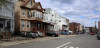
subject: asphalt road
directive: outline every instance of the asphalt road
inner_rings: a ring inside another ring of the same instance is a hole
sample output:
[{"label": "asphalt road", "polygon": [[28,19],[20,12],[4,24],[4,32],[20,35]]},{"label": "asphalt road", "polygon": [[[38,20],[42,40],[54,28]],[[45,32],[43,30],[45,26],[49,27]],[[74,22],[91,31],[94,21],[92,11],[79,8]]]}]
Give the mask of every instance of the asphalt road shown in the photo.
[{"label": "asphalt road", "polygon": [[99,41],[96,37],[96,35],[88,35],[84,34],[86,35],[80,35],[69,37],[56,39],[45,41],[39,42],[35,42],[23,44],[16,45],[12,46],[4,47],[2,48],[100,48],[100,39]]}]

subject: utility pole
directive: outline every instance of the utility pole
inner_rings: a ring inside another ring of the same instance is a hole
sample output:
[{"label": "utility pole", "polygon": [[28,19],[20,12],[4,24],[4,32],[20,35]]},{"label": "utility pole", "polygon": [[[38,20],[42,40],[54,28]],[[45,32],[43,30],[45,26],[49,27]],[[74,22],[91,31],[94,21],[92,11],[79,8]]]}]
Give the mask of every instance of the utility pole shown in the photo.
[{"label": "utility pole", "polygon": [[96,21],[95,22],[95,32],[97,33]]}]

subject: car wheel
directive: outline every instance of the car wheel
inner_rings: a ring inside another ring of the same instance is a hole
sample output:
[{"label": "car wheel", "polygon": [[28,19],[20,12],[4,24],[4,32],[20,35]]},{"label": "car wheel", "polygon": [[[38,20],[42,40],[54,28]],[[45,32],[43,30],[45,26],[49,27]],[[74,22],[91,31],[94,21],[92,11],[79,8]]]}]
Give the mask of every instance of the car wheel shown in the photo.
[{"label": "car wheel", "polygon": [[97,39],[100,40],[100,38]]}]

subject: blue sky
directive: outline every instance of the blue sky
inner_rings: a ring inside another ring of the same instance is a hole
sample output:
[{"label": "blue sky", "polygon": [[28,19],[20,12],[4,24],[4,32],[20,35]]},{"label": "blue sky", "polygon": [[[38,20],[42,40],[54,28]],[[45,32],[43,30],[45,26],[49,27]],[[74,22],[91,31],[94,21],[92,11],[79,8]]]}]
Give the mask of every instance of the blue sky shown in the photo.
[{"label": "blue sky", "polygon": [[94,21],[99,21],[100,19],[100,0],[36,0],[36,2],[41,2],[41,3],[44,9],[45,8],[50,8],[55,11],[57,12],[62,16],[69,19],[71,23],[72,22],[78,22],[82,24],[82,25],[89,26],[94,26]]}]

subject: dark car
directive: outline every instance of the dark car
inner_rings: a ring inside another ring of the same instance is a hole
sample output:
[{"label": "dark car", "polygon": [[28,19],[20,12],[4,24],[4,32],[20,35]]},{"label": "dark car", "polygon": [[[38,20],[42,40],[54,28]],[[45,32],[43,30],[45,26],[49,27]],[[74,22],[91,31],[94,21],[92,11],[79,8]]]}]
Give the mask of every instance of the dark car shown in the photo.
[{"label": "dark car", "polygon": [[59,35],[59,33],[57,32],[46,32],[45,35],[49,36],[58,37]]},{"label": "dark car", "polygon": [[93,32],[90,33],[91,35],[95,35],[95,33]]},{"label": "dark car", "polygon": [[100,41],[100,32],[98,32],[97,37]]}]

